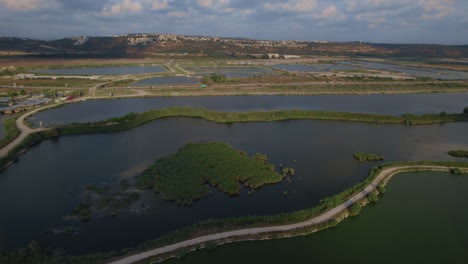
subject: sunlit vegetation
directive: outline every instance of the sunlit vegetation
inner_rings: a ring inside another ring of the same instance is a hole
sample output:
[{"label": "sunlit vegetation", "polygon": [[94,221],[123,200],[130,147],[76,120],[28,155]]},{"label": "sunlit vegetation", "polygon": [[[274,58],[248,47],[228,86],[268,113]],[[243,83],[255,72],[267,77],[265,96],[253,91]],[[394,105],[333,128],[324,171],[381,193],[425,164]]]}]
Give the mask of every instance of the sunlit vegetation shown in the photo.
[{"label": "sunlit vegetation", "polygon": [[384,156],[380,156],[376,154],[366,153],[361,152],[358,152],[354,153],[354,158],[359,161],[361,162],[368,161],[381,161],[385,159],[385,157]]},{"label": "sunlit vegetation", "polygon": [[459,158],[468,158],[468,151],[462,150],[453,150],[448,152],[448,154],[451,156]]},{"label": "sunlit vegetation", "polygon": [[229,81],[229,79],[224,75],[222,75],[214,73],[210,76],[204,76],[202,80],[202,82],[206,84],[217,83],[225,83]]},{"label": "sunlit vegetation", "polygon": [[235,150],[230,146],[224,143],[196,143],[184,145],[176,154],[169,157],[160,159],[153,165],[143,172],[137,181],[137,186],[141,188],[147,188],[152,187],[161,194],[164,199],[177,201],[180,204],[190,205],[193,201],[201,198],[209,194],[209,189],[206,183],[230,195],[234,195],[239,193],[241,189],[241,184],[255,190],[265,185],[279,182],[284,178],[275,171],[275,167],[269,164],[266,156],[261,154],[257,154],[249,158],[245,152]]}]

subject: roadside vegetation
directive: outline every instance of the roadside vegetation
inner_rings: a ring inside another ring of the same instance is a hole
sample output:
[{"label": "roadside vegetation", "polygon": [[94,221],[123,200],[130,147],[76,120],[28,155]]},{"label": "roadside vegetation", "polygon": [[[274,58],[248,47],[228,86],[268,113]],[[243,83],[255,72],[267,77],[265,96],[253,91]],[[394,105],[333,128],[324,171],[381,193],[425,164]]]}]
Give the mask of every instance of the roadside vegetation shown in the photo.
[{"label": "roadside vegetation", "polygon": [[16,121],[17,117],[10,117],[12,118],[7,118],[2,121],[3,123],[4,137],[0,139],[0,148],[2,148],[9,144],[11,142],[20,135],[20,131],[16,125]]},{"label": "roadside vegetation", "polygon": [[448,154],[451,156],[459,158],[468,158],[468,151],[464,150],[452,150],[451,152],[450,150]]},{"label": "roadside vegetation", "polygon": [[237,195],[241,190],[241,184],[254,190],[259,188],[265,185],[280,182],[283,178],[281,175],[275,172],[275,167],[269,164],[266,155],[257,154],[252,157],[248,157],[246,153],[241,151],[237,151],[227,144],[223,143],[192,143],[184,146],[176,153],[169,157],[160,159],[153,165],[144,171],[138,179],[136,183],[139,188],[149,188],[153,187],[155,191],[160,193],[164,199],[177,201],[180,204],[189,205],[195,200],[202,198],[210,193],[206,183],[230,195]]},{"label": "roadside vegetation", "polygon": [[370,161],[382,161],[386,158],[384,156],[380,156],[376,154],[365,153],[361,152],[357,152],[355,153],[354,154],[354,158],[359,161],[361,162]]}]

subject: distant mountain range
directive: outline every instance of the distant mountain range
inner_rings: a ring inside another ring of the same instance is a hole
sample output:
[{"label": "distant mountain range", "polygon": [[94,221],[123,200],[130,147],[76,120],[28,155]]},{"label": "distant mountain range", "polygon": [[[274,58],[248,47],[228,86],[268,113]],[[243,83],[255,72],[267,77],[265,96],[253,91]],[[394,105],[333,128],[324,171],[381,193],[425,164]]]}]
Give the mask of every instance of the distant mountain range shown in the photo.
[{"label": "distant mountain range", "polygon": [[259,54],[275,53],[297,55],[349,55],[389,57],[468,57],[468,45],[460,45],[456,46],[427,44],[380,44],[352,42],[300,41],[270,41],[239,38],[229,38],[175,35],[172,34],[131,34],[127,35],[99,37],[75,37],[49,41],[10,37],[0,37],[0,51],[18,51],[39,54],[46,56],[107,56],[111,57],[142,56],[158,53],[164,53],[182,56],[232,56],[236,57],[249,56],[255,56]]}]

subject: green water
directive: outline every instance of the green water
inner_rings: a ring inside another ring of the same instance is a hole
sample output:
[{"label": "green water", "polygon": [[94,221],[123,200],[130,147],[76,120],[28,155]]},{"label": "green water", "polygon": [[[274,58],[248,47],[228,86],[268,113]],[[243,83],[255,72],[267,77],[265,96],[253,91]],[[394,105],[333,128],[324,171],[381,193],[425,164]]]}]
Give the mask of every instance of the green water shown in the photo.
[{"label": "green water", "polygon": [[361,215],[344,221],[338,227],[304,237],[280,240],[239,243],[222,246],[210,251],[206,250],[190,254],[180,260],[173,260],[166,263],[237,263],[361,263],[468,263],[468,176],[456,176],[448,173],[434,172],[424,172],[422,173],[406,173],[395,176],[387,187],[387,192],[378,203],[364,208]]}]

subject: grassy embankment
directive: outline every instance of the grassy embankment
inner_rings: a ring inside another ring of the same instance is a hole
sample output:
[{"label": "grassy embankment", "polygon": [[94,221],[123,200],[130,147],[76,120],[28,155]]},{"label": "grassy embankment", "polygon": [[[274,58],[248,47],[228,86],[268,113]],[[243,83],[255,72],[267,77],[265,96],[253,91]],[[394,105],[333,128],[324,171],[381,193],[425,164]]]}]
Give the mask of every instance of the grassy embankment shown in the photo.
[{"label": "grassy embankment", "polygon": [[450,150],[448,154],[451,156],[461,158],[468,158],[468,151],[462,150],[452,150],[451,152]]},{"label": "grassy embankment", "polygon": [[[328,83],[323,83],[300,85],[279,85],[257,84],[238,86],[223,86],[218,84],[204,88],[200,88],[195,86],[188,88],[167,87],[159,88],[156,86],[152,89],[146,89],[144,90],[153,96],[199,96],[222,95],[324,95],[331,94],[335,95],[340,94],[346,95],[347,94],[395,94],[418,93],[441,93],[468,92],[468,83],[455,82],[427,83],[409,83],[385,82],[358,84],[354,83],[340,83],[330,82]],[[235,83],[240,85],[244,83]]]},{"label": "grassy embankment", "polygon": [[10,117],[12,118],[7,118],[3,120],[3,129],[5,134],[3,138],[0,139],[0,148],[2,148],[9,144],[11,142],[20,135],[20,131],[16,125],[16,121],[17,117]]},{"label": "grassy embankment", "polygon": [[354,158],[359,161],[361,162],[368,161],[381,161],[385,159],[385,157],[384,156],[380,156],[376,154],[366,153],[361,152],[358,152],[354,153]]},{"label": "grassy embankment", "polygon": [[266,156],[258,153],[252,157],[248,157],[246,152],[241,151],[237,151],[227,144],[223,143],[194,143],[185,145],[176,153],[169,157],[160,159],[153,165],[146,169],[136,182],[139,188],[149,188],[154,187],[155,191],[161,193],[163,198],[169,200],[173,200],[180,204],[189,205],[195,200],[197,200],[209,194],[209,189],[206,183],[230,195],[234,195],[239,193],[241,189],[240,183],[254,190],[259,188],[265,185],[280,182],[284,177],[275,172],[275,166],[268,164],[268,160]]},{"label": "grassy embankment", "polygon": [[[119,252],[72,257],[54,257],[46,251],[33,245],[25,249],[13,250],[4,251],[0,253],[0,260],[6,264],[20,263],[41,264],[45,263],[56,264],[80,264],[105,263],[111,258],[128,255],[150,249],[176,243],[185,240],[205,235],[243,228],[260,227],[291,224],[305,221],[320,215],[329,210],[341,204],[358,193],[363,191],[384,169],[403,166],[441,166],[449,168],[457,167],[464,168],[464,171],[468,170],[468,162],[464,162],[446,161],[442,162],[430,161],[423,161],[419,162],[398,162],[383,164],[375,167],[371,169],[368,176],[364,181],[333,196],[322,199],[319,205],[313,208],[290,213],[271,216],[250,216],[234,218],[219,219],[207,220],[160,237],[133,248],[125,249]],[[363,201],[351,206],[347,213],[327,222],[307,227],[303,229],[291,231],[283,233],[276,233],[266,234],[250,237],[247,239],[274,239],[305,235],[320,231],[335,226],[349,215],[357,215],[361,211],[362,205],[365,205],[367,201],[374,202],[378,201],[378,195],[384,193],[387,180],[382,182],[375,191],[368,196],[366,201]],[[203,248],[215,246],[220,243],[245,240],[247,237],[238,237],[236,238],[214,242],[198,246],[187,248],[177,253],[186,252]],[[154,257],[153,260],[161,260],[170,258],[173,254],[166,254],[166,255]],[[405,172],[414,171],[426,171],[431,169],[418,168],[416,167],[405,170]]]},{"label": "grassy embankment", "polygon": [[383,124],[396,124],[419,125],[449,122],[457,122],[468,121],[468,114],[443,114],[438,115],[434,114],[418,115],[407,114],[400,116],[369,114],[362,114],[342,112],[297,110],[260,112],[227,113],[211,111],[202,108],[178,107],[169,107],[171,108],[153,110],[139,114],[131,113],[125,116],[117,118],[111,118],[107,120],[98,122],[78,123],[74,123],[57,127],[56,129],[30,135],[18,146],[9,152],[7,156],[0,159],[0,170],[4,169],[12,162],[17,159],[18,155],[32,146],[31,142],[36,143],[42,141],[44,134],[47,139],[51,134],[56,136],[72,134],[93,133],[105,133],[121,131],[137,127],[153,120],[168,117],[186,117],[201,118],[220,123],[249,122],[264,122],[279,121],[301,119],[326,120],[360,122]]}]

